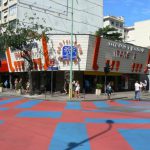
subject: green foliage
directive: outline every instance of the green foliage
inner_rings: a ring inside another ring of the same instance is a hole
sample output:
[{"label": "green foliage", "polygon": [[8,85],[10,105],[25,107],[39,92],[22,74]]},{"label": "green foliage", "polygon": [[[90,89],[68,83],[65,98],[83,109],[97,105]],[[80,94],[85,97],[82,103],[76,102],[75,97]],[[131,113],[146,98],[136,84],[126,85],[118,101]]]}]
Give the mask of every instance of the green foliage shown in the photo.
[{"label": "green foliage", "polygon": [[103,28],[100,28],[96,31],[95,35],[97,36],[101,36],[107,39],[117,41],[122,41],[122,37],[121,39],[122,34],[118,32],[118,30],[113,27],[107,26]]},{"label": "green foliage", "polygon": [[103,84],[97,83],[96,85],[96,89],[102,89],[103,86],[101,85]]},{"label": "green foliage", "polygon": [[[23,22],[19,22],[19,20],[16,20],[16,22],[7,24],[1,24],[0,27],[0,50],[4,52],[9,47],[11,47],[12,50],[19,50],[23,51],[22,56],[28,63],[28,71],[31,71],[33,68],[32,55],[31,57],[30,52],[34,46],[35,40],[39,40],[44,36],[48,42],[49,39],[47,35],[47,32],[51,30],[52,30],[52,28],[43,26],[44,25],[39,24],[39,17],[36,16],[36,14],[32,14],[35,16],[31,17],[28,17],[26,13]],[[44,19],[43,22],[45,23]],[[13,25],[15,24],[16,26]]]},{"label": "green foliage", "polygon": [[[11,23],[7,24],[1,24],[0,27],[0,49],[4,51],[9,47],[11,47],[15,49],[24,50],[30,50],[27,48],[32,48],[32,45],[29,45],[35,40],[40,40],[43,34],[45,36],[48,41],[48,39],[46,35],[48,31],[52,30],[52,28],[50,27],[46,27],[40,24],[38,24],[39,20],[38,22],[39,17],[35,16],[37,15],[35,13],[33,17],[29,17],[26,15],[25,14],[25,18],[23,22],[19,22],[19,20],[15,20],[17,21],[13,23],[13,26]],[[27,21],[27,22],[24,21],[28,20]],[[15,23],[15,28],[14,26]]]}]

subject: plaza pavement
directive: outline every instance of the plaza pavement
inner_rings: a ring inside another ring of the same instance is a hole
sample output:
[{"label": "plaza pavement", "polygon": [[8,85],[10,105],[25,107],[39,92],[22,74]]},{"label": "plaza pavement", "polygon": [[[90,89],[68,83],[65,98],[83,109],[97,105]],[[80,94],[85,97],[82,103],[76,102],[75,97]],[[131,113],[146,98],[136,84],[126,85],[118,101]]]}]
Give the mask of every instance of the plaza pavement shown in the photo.
[{"label": "plaza pavement", "polygon": [[[74,150],[138,150],[149,150],[150,148],[149,142],[150,136],[150,101],[133,101],[134,91],[128,92],[113,93],[112,98],[117,100],[113,101],[105,101],[107,97],[103,94],[97,98],[94,94],[88,94],[78,100],[74,99],[70,101],[67,96],[55,92],[53,96],[47,93],[45,101],[45,95],[34,95],[30,96],[26,94],[21,96],[16,94],[14,90],[5,89],[3,93],[0,93],[0,146],[1,144],[0,150]],[[149,93],[142,93],[142,100],[150,99]],[[89,100],[88,102],[83,100]],[[99,101],[92,101],[97,100]]]},{"label": "plaza pavement", "polygon": [[[2,93],[0,93],[0,95],[5,96],[20,96],[28,98],[37,99],[37,98],[40,99],[44,100],[61,101],[68,101],[70,100],[69,96],[63,93],[58,92],[54,92],[52,95],[50,92],[46,92],[41,94],[37,94],[31,95],[24,93],[20,95],[15,92],[15,90],[9,89],[4,89]],[[95,94],[89,94],[81,93],[80,96],[80,98],[72,98],[71,101],[79,101],[83,100],[86,101],[107,100],[107,94],[106,96],[103,92],[100,96],[96,96]],[[125,92],[116,92],[112,93],[111,98],[111,99],[115,100],[116,99],[134,99],[134,91],[127,91]],[[150,92],[146,91],[147,92],[142,92],[141,99],[144,100],[150,100]]]}]

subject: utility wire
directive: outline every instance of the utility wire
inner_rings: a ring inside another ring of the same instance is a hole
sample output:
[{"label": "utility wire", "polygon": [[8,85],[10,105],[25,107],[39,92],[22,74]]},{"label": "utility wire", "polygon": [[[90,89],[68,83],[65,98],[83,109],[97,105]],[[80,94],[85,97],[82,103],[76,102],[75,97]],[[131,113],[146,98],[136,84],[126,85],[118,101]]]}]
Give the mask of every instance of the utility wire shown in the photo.
[{"label": "utility wire", "polygon": [[91,0],[85,0],[88,2],[97,6],[99,6],[103,7],[104,6],[99,4],[89,1]]},{"label": "utility wire", "polygon": [[[55,14],[49,13],[47,12],[47,10],[44,9],[39,7],[39,6],[38,9],[44,10],[42,11],[34,9],[35,11],[42,12],[42,13],[51,14],[52,16],[57,17],[57,18],[64,19],[64,20],[71,21],[71,19],[65,18],[53,14]],[[86,25],[88,25],[96,28],[99,28],[99,26],[93,25],[88,23],[90,23],[82,22],[82,21],[77,21],[77,20],[74,20],[74,22],[76,22],[76,23],[81,23]],[[30,7],[30,8],[23,6],[20,5],[20,7],[24,8],[31,9],[31,6],[29,4],[25,4]],[[36,6],[32,6],[32,10],[33,8],[37,8]],[[49,11],[49,10],[48,10]],[[44,12],[43,12],[44,11]],[[50,11],[51,12],[51,11]]]},{"label": "utility wire", "polygon": [[[82,9],[73,8],[74,10],[84,12],[91,15],[101,18],[103,18],[103,17],[92,13],[84,10]],[[70,7],[58,2],[56,2],[53,0],[48,0],[54,3],[62,6],[67,7],[71,9],[71,7]],[[102,6],[97,4],[97,6],[101,6],[102,8]],[[70,12],[68,11],[68,13],[72,13]]]}]

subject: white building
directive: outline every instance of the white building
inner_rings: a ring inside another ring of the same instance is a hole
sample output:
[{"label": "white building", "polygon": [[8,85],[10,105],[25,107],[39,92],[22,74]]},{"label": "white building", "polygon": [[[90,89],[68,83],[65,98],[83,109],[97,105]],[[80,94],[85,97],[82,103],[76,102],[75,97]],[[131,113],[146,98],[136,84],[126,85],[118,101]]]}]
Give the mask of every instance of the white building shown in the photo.
[{"label": "white building", "polygon": [[133,27],[129,27],[125,29],[128,29],[125,31],[127,31],[126,42],[131,43],[135,45],[141,46],[144,47],[150,47],[150,20],[144,20],[146,21],[135,22]]},{"label": "white building", "polygon": [[104,27],[108,26],[108,25],[112,27],[113,27],[118,30],[118,32],[122,34],[122,38],[124,38],[124,18],[122,16],[118,17],[112,16],[105,16],[103,20],[104,22]]},{"label": "white building", "polygon": [[[24,20],[25,16],[26,15],[30,17],[35,17],[35,13],[39,18],[37,21],[39,25],[44,23],[46,27],[47,26],[52,28],[52,33],[56,34],[57,33],[67,34],[71,32],[71,25],[72,17],[73,19],[73,32],[77,34],[94,34],[97,29],[101,27],[103,27],[103,0],[74,0],[73,3],[73,8],[72,6],[71,0],[19,0],[0,0],[0,23],[6,23],[10,22],[15,24],[15,20],[18,19],[23,22],[27,22],[27,20]],[[73,9],[73,17],[72,16],[72,7]]]}]

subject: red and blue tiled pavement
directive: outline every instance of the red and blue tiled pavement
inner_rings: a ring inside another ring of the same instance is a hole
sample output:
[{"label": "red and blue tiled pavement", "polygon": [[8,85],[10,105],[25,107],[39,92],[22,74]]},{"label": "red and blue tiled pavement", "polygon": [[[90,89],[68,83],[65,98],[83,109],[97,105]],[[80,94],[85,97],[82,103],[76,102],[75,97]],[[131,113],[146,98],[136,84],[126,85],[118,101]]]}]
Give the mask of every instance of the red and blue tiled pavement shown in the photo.
[{"label": "red and blue tiled pavement", "polygon": [[146,101],[137,102],[130,100],[117,100],[112,102],[100,101],[80,102],[78,101],[70,102],[47,101],[35,99],[33,100],[20,97],[4,97],[0,96],[0,150],[150,150],[150,102]]}]

